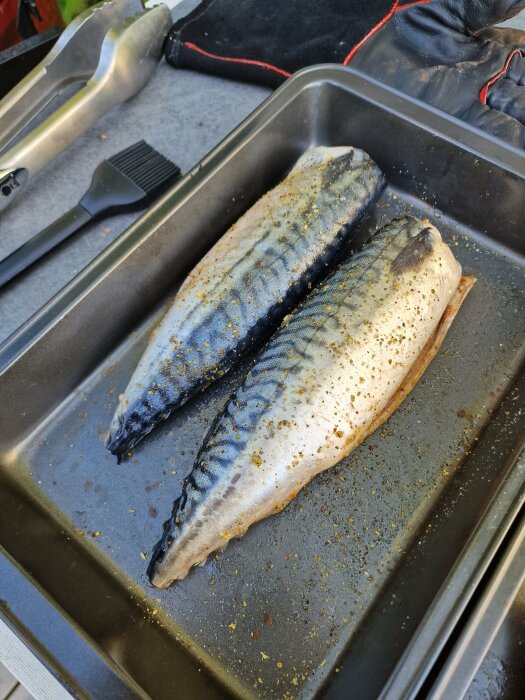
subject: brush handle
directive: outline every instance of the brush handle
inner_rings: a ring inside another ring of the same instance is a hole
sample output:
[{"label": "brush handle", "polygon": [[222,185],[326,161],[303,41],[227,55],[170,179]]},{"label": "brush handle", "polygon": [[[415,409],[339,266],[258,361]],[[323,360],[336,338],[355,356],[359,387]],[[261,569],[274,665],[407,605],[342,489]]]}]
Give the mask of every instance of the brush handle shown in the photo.
[{"label": "brush handle", "polygon": [[40,232],[5,258],[0,261],[0,288],[47,253],[86,224],[92,220],[92,216],[80,205],[77,205],[49,226]]}]

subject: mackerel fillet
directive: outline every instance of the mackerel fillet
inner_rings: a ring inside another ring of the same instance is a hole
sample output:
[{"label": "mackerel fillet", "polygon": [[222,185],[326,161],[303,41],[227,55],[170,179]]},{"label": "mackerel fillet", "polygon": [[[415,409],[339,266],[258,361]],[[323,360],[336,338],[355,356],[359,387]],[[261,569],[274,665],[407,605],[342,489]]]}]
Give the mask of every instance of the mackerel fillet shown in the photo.
[{"label": "mackerel fillet", "polygon": [[461,277],[461,267],[436,229],[428,223],[407,217],[390,222],[358,253],[343,262],[288,316],[259,356],[249,374],[212,425],[156,547],[149,568],[150,581],[159,588],[185,577],[192,566],[203,563],[211,552],[224,548],[231,538],[242,536],[251,524],[281,510],[318,473],[334,465],[351,452],[392,413],[415,384],[438,349],[474,278]]},{"label": "mackerel fillet", "polygon": [[349,147],[314,148],[304,154],[284,180],[255,203],[228,231],[197,265],[182,285],[171,308],[153,335],[120,401],[109,431],[106,447],[120,458],[160,422],[198,391],[228,371],[241,353],[277,327],[282,318],[297,304],[309,288],[326,274],[333,259],[378,198],[384,186],[384,178],[373,160],[363,151]]}]

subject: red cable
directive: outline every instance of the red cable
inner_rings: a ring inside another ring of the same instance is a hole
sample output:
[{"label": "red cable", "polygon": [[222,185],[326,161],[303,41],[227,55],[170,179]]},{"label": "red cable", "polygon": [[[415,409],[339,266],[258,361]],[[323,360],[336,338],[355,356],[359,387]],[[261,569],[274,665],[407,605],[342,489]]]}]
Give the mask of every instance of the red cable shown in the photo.
[{"label": "red cable", "polygon": [[418,5],[431,2],[433,0],[416,0],[407,4],[399,5],[400,0],[395,0],[389,12],[352,48],[343,61],[343,65],[348,65],[360,48],[389,21],[396,12]]},{"label": "red cable", "polygon": [[240,58],[224,57],[212,54],[202,49],[190,42],[184,42],[183,45],[187,48],[195,51],[210,58],[223,61],[253,65],[266,69],[275,71],[287,78],[291,76],[291,73],[270,64],[255,60],[246,59]]},{"label": "red cable", "polygon": [[[389,12],[352,48],[343,61],[343,65],[348,65],[355,55],[368,39],[378,32],[391,18],[396,12],[404,10],[417,5],[426,4],[433,0],[418,0],[400,5],[400,0],[395,0]],[[291,76],[291,73],[270,64],[256,60],[219,56],[206,51],[191,42],[183,42],[183,46],[215,60],[252,65],[269,70],[271,70],[287,78]]]},{"label": "red cable", "polygon": [[395,11],[401,11],[417,5],[424,4],[431,2],[431,0],[416,0],[414,1],[403,5],[399,5]]},{"label": "red cable", "polygon": [[523,52],[518,49],[514,49],[508,56],[502,69],[496,74],[488,80],[482,88],[479,94],[479,99],[485,106],[487,103],[488,91],[489,87],[493,84],[500,78],[505,75],[509,67],[511,61],[514,56],[518,55],[523,56]]}]

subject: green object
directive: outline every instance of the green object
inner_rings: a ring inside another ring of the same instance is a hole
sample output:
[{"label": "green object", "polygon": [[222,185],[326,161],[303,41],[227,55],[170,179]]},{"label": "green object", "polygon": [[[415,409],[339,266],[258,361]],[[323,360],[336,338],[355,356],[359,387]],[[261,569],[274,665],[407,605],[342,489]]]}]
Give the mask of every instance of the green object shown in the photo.
[{"label": "green object", "polygon": [[64,21],[65,25],[69,24],[74,18],[88,7],[96,2],[98,0],[57,0],[60,13]]}]

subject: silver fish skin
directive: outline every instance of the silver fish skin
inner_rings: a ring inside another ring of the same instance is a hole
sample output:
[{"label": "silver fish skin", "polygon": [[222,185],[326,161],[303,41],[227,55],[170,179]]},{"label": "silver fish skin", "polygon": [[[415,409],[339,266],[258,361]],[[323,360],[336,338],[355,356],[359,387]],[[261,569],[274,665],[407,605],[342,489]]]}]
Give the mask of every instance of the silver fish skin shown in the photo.
[{"label": "silver fish skin", "polygon": [[235,362],[238,355],[276,328],[282,319],[298,302],[312,285],[326,274],[330,263],[378,198],[384,186],[384,179],[378,167],[365,152],[351,147],[321,147],[307,151],[298,161],[286,178],[254,204],[227,232],[196,266],[181,286],[170,309],[153,335],[120,401],[110,427],[106,445],[119,459],[158,424],[199,390],[227,372]]},{"label": "silver fish skin", "polygon": [[281,510],[318,473],[336,464],[365,438],[413,368],[435,334],[449,302],[457,292],[462,269],[436,229],[428,223],[406,217],[389,223],[358,253],[346,260],[286,319],[261,353],[250,372],[213,424],[203,444],[152,557],[148,572],[153,585],[164,588],[187,575],[191,567],[204,563],[209,554],[224,547],[232,537],[241,537],[251,524]]}]

